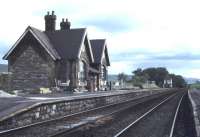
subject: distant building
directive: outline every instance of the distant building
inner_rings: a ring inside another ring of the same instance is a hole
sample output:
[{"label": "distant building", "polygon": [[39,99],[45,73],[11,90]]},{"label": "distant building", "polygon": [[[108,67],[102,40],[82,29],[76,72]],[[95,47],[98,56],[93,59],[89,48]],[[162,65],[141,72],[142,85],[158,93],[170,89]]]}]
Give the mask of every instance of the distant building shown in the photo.
[{"label": "distant building", "polygon": [[12,73],[10,81],[10,88],[13,90],[36,90],[42,87],[47,88],[58,86],[67,88],[69,90],[88,90],[92,91],[97,90],[101,90],[105,85],[107,78],[107,68],[110,64],[107,48],[106,40],[104,39],[90,40],[88,37],[86,28],[76,28],[74,29],[70,28],[70,22],[63,19],[60,25],[60,30],[56,30],[56,16],[53,11],[51,15],[49,12],[45,16],[45,31],[39,30],[33,27],[28,26],[26,30],[9,51],[5,55],[2,59],[8,60],[8,71]]},{"label": "distant building", "polygon": [[173,87],[173,83],[172,78],[168,77],[164,79],[163,86],[165,88],[172,88]]},{"label": "distant building", "polygon": [[100,73],[101,74],[94,77],[96,82],[94,82],[98,85],[96,87],[95,85],[93,86],[99,89],[104,90],[107,88],[108,76],[107,66],[110,66],[110,63],[108,53],[106,41],[105,39],[92,39],[94,40],[90,40],[91,45],[92,49],[92,52],[94,57],[94,61],[91,65],[91,67],[99,71]]},{"label": "distant building", "polygon": [[148,80],[141,86],[144,88],[148,88],[146,89],[151,88],[158,88],[158,86],[157,86],[155,81],[148,81]]}]

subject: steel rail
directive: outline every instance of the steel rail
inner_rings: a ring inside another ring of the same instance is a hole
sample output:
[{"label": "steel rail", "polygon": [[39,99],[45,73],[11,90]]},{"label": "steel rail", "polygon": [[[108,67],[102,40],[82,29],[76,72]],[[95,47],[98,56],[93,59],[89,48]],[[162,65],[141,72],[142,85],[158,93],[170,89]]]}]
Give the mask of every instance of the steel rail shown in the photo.
[{"label": "steel rail", "polygon": [[[133,106],[127,106],[129,107],[122,108],[120,109],[105,115],[97,118],[94,120],[87,123],[83,123],[82,125],[79,125],[75,127],[72,129],[67,129],[54,134],[55,135],[47,136],[50,137],[59,137],[61,135],[66,134],[67,135],[74,131],[75,130],[85,126],[91,123],[95,123],[94,122],[99,120],[113,115],[124,111],[125,110],[132,107]],[[145,102],[139,102],[134,105],[138,105]],[[172,93],[174,94],[169,97],[172,97],[174,96],[178,93]],[[168,96],[167,100],[169,98]],[[167,98],[163,99],[166,100],[166,99]],[[70,133],[66,133],[69,132],[70,132]]]},{"label": "steel rail", "polygon": [[[101,116],[97,118],[92,121],[85,123],[82,124],[77,126],[72,129],[67,129],[54,134],[55,135],[47,136],[50,137],[55,137],[59,136],[63,134],[70,134],[66,132],[72,132],[77,129],[85,126],[91,123],[95,123],[93,122],[100,120],[104,118],[106,118],[113,115],[121,112],[127,109],[133,107],[131,106],[127,106],[129,107],[122,108],[118,110],[116,110],[108,114]],[[138,102],[134,105],[139,105],[140,104],[145,102]]]},{"label": "steel rail", "polygon": [[145,113],[137,119],[122,130],[115,135],[114,137],[119,137],[125,134],[128,129],[129,129],[141,120],[145,117],[152,113],[154,111],[160,107],[158,106],[160,106],[172,98],[176,95],[178,94],[173,94],[175,95],[172,95],[166,99],[165,99],[157,105],[152,108]]},{"label": "steel rail", "polygon": [[126,103],[139,100],[147,97],[152,96],[158,95],[167,94],[166,92],[164,93],[159,93],[152,95],[147,95],[140,97],[135,98],[127,101],[123,101],[119,103],[115,103],[107,105],[102,106],[95,108],[79,112],[67,115],[61,117],[48,120],[35,123],[19,127],[6,130],[4,130],[0,131],[0,135],[3,135],[9,133],[15,132],[26,129],[26,128],[30,128],[32,127],[41,125],[46,124],[52,122],[58,121],[63,119],[66,118],[71,117],[82,114],[90,112],[97,110],[106,108],[108,107],[117,105]]},{"label": "steel rail", "polygon": [[186,94],[184,94],[181,98],[178,104],[175,115],[173,121],[173,123],[171,129],[170,136],[168,137],[173,137],[174,130],[176,122],[176,121],[180,107],[180,106],[182,102],[183,98]]}]

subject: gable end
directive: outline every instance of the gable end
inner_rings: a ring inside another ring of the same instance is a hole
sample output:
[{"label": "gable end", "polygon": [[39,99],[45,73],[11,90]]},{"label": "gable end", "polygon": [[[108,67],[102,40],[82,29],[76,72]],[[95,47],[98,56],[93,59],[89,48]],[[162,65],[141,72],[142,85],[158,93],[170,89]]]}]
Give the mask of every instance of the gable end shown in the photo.
[{"label": "gable end", "polygon": [[36,39],[47,52],[52,58],[54,60],[59,59],[61,58],[57,57],[50,52],[50,51],[44,43],[44,41],[43,43],[41,39],[40,41],[40,38],[35,34],[31,28],[32,27],[28,27],[25,31],[20,37],[17,41],[8,52],[4,55],[3,59],[5,60],[9,59],[8,58],[14,50],[19,44],[21,41],[28,33],[29,31]]},{"label": "gable end", "polygon": [[[90,41],[88,39],[86,31],[85,32],[85,33],[82,39],[81,45],[79,50],[78,57],[79,58],[80,58],[82,49],[85,48],[86,48],[86,50],[89,55],[88,55],[91,62],[92,64],[94,61],[93,53],[91,48]],[[85,46],[87,47],[82,47]]]}]

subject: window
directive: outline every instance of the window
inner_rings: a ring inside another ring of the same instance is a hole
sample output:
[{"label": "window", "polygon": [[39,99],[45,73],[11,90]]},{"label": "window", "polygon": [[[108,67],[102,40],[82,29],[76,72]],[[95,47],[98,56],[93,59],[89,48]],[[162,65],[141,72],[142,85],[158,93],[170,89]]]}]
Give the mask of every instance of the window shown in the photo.
[{"label": "window", "polygon": [[104,66],[101,67],[102,73],[101,74],[102,80],[106,80],[106,74],[107,76],[106,71],[106,67]]},{"label": "window", "polygon": [[79,65],[80,75],[79,79],[82,83],[83,82],[86,80],[86,66],[85,62],[81,61],[80,61]]}]

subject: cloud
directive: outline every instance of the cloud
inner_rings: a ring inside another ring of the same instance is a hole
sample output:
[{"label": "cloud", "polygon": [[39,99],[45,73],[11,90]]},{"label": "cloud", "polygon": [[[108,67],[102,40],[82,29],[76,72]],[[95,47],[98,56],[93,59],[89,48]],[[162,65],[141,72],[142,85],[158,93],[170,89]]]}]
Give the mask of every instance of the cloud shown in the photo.
[{"label": "cloud", "polygon": [[[131,74],[132,71],[138,68],[142,68],[155,67],[165,67],[172,73],[183,75],[189,77],[189,73],[191,69],[191,76],[195,76],[194,72],[198,72],[197,71],[200,65],[200,55],[198,54],[194,54],[186,52],[177,53],[159,52],[153,52],[142,49],[137,51],[131,52],[127,52],[116,54],[112,54],[111,58],[111,62],[115,62],[115,66],[113,67],[116,67],[117,62],[120,62],[121,63],[117,65],[117,68],[125,68],[123,69],[127,74]],[[196,78],[200,76],[200,74],[196,74]],[[112,66],[110,67],[113,69],[114,69]],[[110,73],[113,73],[111,70]],[[121,72],[120,70],[118,73]],[[124,65],[123,63],[124,61]]]},{"label": "cloud", "polygon": [[187,61],[200,60],[200,54],[195,54],[188,52],[183,52],[178,53],[174,52],[170,53],[166,52],[159,52],[147,51],[143,49],[141,49],[137,51],[136,50],[134,51],[120,52],[122,53],[113,54],[111,55],[111,59],[114,61],[121,61],[125,60],[128,61],[147,60],[151,60],[168,61],[177,61],[175,60],[183,61]]},{"label": "cloud", "polygon": [[139,23],[136,21],[131,20],[130,17],[126,17],[123,15],[113,15],[109,16],[101,15],[96,15],[95,17],[91,17],[88,19],[82,19],[81,24],[88,26],[93,26],[102,30],[106,32],[110,32],[114,33],[119,32],[125,32],[140,28],[139,27]]},{"label": "cloud", "polygon": [[0,63],[5,64],[7,64],[7,61],[2,59],[2,57],[6,54],[9,49],[9,46],[5,43],[1,41],[0,42]]},{"label": "cloud", "polygon": [[153,59],[160,60],[176,60],[189,61],[196,60],[200,60],[200,54],[185,53],[180,53],[182,54],[168,55],[164,55],[154,56],[150,57]]},{"label": "cloud", "polygon": [[3,42],[0,41],[0,54],[4,54],[9,50],[8,45]]},{"label": "cloud", "polygon": [[142,50],[140,51],[130,51],[118,53],[115,53],[111,54],[110,58],[111,58],[112,61],[134,61],[147,59],[151,58],[149,57],[153,55],[153,54],[155,54],[147,51],[142,51]]},{"label": "cloud", "polygon": [[[112,60],[111,65],[108,70],[109,74],[117,74],[122,72],[126,72],[127,74],[131,74],[131,72],[130,72],[133,68],[133,62],[129,61],[113,61]],[[116,69],[117,68],[119,69]]]},{"label": "cloud", "polygon": [[166,1],[154,0],[122,0],[124,1],[108,0],[95,1],[89,0],[61,0],[57,1],[49,0],[20,0],[16,1],[10,0],[6,0],[1,3],[0,8],[1,15],[0,30],[0,56],[3,56],[7,51],[17,40],[24,31],[27,26],[30,25],[42,30],[44,30],[44,16],[48,10],[54,10],[57,17],[57,28],[59,28],[59,22],[63,17],[68,18],[71,23],[73,28],[82,27],[87,27],[89,38],[107,38],[108,49],[111,60],[111,65],[109,72],[116,74],[122,71],[129,73],[138,67],[146,67],[163,66],[168,68],[172,72],[188,76],[196,76],[200,78],[198,68],[200,68],[199,58],[200,44],[200,7],[200,1],[194,0],[187,1],[185,0],[170,0]]}]

